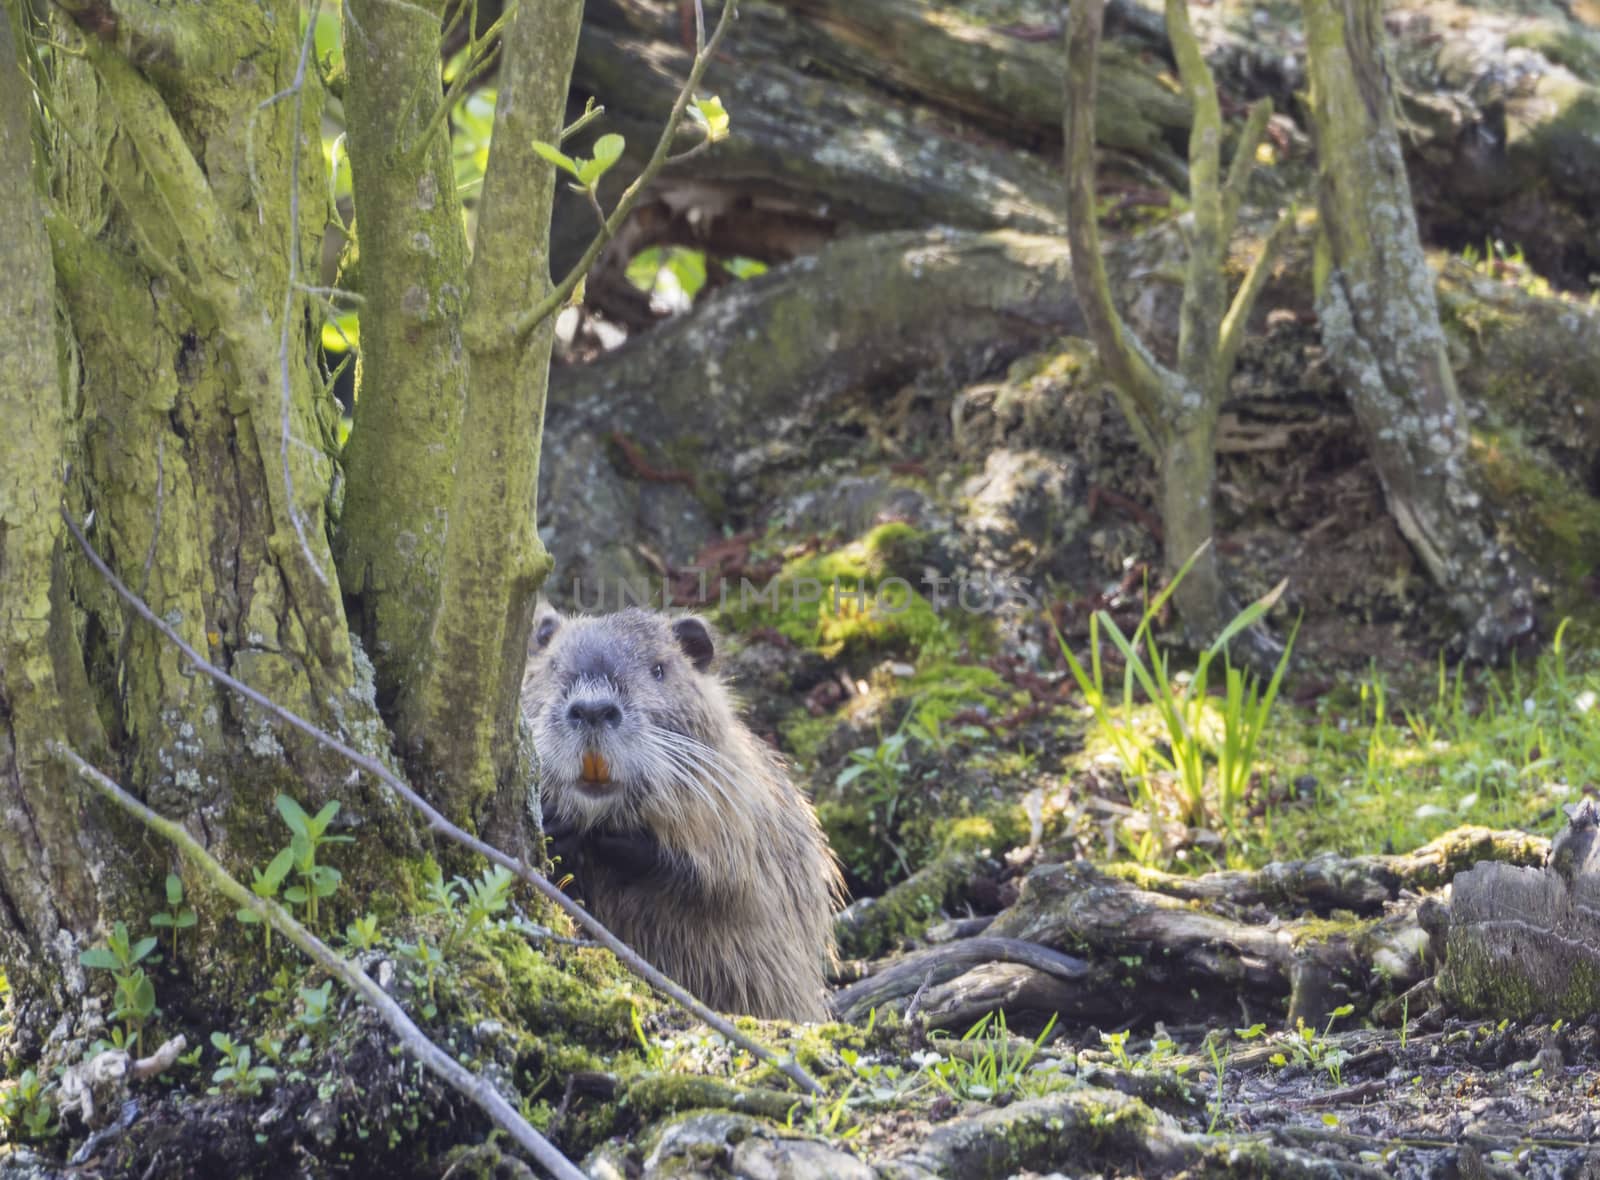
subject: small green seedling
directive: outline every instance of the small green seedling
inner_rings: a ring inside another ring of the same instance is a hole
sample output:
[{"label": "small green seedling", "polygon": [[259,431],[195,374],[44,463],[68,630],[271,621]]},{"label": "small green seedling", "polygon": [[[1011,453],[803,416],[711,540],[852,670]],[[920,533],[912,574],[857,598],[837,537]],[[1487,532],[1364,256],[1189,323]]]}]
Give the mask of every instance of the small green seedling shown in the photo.
[{"label": "small green seedling", "polygon": [[296,1023],[303,1029],[311,1033],[322,1033],[328,1028],[333,984],[333,980],[328,980],[318,987],[301,987],[298,992],[299,998],[302,1006],[295,1018]]},{"label": "small green seedling", "polygon": [[458,877],[454,880],[460,886],[465,904],[464,908],[458,915],[441,951],[448,956],[458,943],[476,937],[496,915],[504,912],[509,903],[509,891],[515,879],[513,874],[502,866],[495,865],[484,871],[475,882]]},{"label": "small green seedling", "polygon": [[[282,849],[267,866],[266,870],[252,869],[253,877],[251,888],[253,893],[264,900],[274,900],[283,882],[294,865],[294,851],[292,847]],[[235,915],[239,921],[248,925],[262,924],[266,951],[270,954],[272,929],[258,914],[247,908],[240,908]]]},{"label": "small green seedling", "polygon": [[193,909],[184,905],[184,892],[182,880],[178,875],[169,873],[166,878],[165,887],[168,910],[153,915],[150,920],[151,926],[160,929],[170,929],[172,933],[172,952],[175,959],[178,953],[178,931],[197,925],[197,915]]},{"label": "small green seedling", "polygon": [[125,923],[119,921],[114,925],[106,946],[89,948],[80,953],[80,963],[87,968],[111,971],[115,987],[112,1018],[123,1022],[123,1029],[113,1034],[116,1047],[132,1049],[137,1043],[140,1030],[156,1010],[154,985],[142,968],[137,966],[157,947],[157,937],[148,936],[135,942],[130,940]]},{"label": "small green seedling", "polygon": [[415,944],[401,944],[396,948],[402,956],[409,959],[422,968],[424,972],[428,999],[422,1010],[424,1017],[431,1020],[437,1013],[434,990],[435,977],[438,970],[443,966],[444,958],[440,951],[425,939],[420,939]]},{"label": "small green seedling", "polygon": [[15,1081],[0,1092],[0,1118],[5,1122],[11,1140],[35,1142],[53,1137],[60,1129],[55,1119],[56,1108],[50,1093],[54,1086],[32,1069],[26,1069]]},{"label": "small green seedling", "polygon": [[213,1072],[212,1079],[215,1084],[207,1089],[209,1094],[218,1095],[227,1090],[242,1096],[258,1096],[262,1091],[264,1082],[276,1079],[278,1071],[267,1065],[252,1065],[252,1052],[251,1047],[237,1044],[223,1032],[213,1031],[210,1037],[211,1042],[223,1056],[225,1062]]},{"label": "small green seedling", "polygon": [[357,951],[365,951],[373,949],[381,940],[376,916],[369,913],[348,923],[345,930],[345,941],[350,948]]},{"label": "small green seedling", "polygon": [[338,800],[330,801],[314,816],[308,815],[295,800],[280,792],[276,799],[277,809],[293,834],[290,846],[294,869],[300,878],[299,883],[284,890],[284,899],[294,905],[304,907],[307,926],[314,930],[317,924],[319,900],[331,896],[336,890],[343,877],[337,869],[317,862],[317,853],[324,845],[353,842],[353,837],[342,835],[327,835],[327,829],[341,807]]}]

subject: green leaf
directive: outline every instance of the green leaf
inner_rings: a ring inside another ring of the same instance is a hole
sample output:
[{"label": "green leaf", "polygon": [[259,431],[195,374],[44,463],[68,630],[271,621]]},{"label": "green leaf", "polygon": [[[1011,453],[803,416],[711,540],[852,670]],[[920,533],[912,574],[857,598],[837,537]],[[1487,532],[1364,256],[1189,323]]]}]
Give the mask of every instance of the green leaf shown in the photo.
[{"label": "green leaf", "polygon": [[328,825],[340,809],[340,803],[337,799],[325,805],[310,822],[310,834],[314,836],[320,836],[326,829]]},{"label": "green leaf", "polygon": [[304,887],[297,885],[284,890],[284,899],[294,905],[304,905],[310,896]]},{"label": "green leaf", "polygon": [[871,765],[864,763],[859,763],[843,769],[836,778],[836,786],[844,787],[871,769]]},{"label": "green leaf", "polygon": [[241,922],[245,924],[260,924],[264,920],[252,910],[242,908],[236,911],[236,918]]},{"label": "green leaf", "polygon": [[139,962],[149,954],[158,944],[158,939],[153,936],[147,936],[134,944],[128,958],[130,964]]},{"label": "green leaf", "polygon": [[729,131],[730,117],[717,95],[706,99],[695,99],[691,110],[697,122],[701,123],[705,129],[708,142],[715,143],[726,137]]},{"label": "green leaf", "polygon": [[580,184],[592,188],[598,181],[620,158],[624,145],[623,136],[612,133],[599,137],[594,146],[594,155],[592,159],[579,162],[577,176]]},{"label": "green leaf", "polygon": [[294,851],[291,845],[280,851],[269,864],[264,873],[260,875],[261,883],[269,891],[267,895],[275,892],[292,868],[294,863]]},{"label": "green leaf", "polygon": [[294,799],[280,792],[275,799],[276,807],[285,822],[296,836],[308,836],[309,818],[301,806]]},{"label": "green leaf", "polygon": [[575,177],[579,176],[579,168],[575,161],[553,145],[539,140],[534,140],[531,145],[534,151],[545,160]]},{"label": "green leaf", "polygon": [[115,970],[121,968],[121,961],[106,947],[94,947],[82,951],[79,956],[81,965],[93,969]]},{"label": "green leaf", "polygon": [[166,879],[165,888],[168,905],[176,908],[183,901],[183,886],[181,878],[174,874],[168,874]]},{"label": "green leaf", "polygon": [[1288,582],[1286,577],[1266,594],[1243,609],[1230,621],[1210,647],[1209,652],[1214,654],[1223,651],[1235,635],[1252,625],[1272,608],[1286,590]]},{"label": "green leaf", "polygon": [[192,927],[197,924],[197,914],[191,909],[185,909],[177,915],[175,924],[178,929],[184,929]]},{"label": "green leaf", "polygon": [[160,929],[171,928],[174,924],[175,920],[170,914],[164,913],[159,913],[152,916],[150,920],[151,926]]}]

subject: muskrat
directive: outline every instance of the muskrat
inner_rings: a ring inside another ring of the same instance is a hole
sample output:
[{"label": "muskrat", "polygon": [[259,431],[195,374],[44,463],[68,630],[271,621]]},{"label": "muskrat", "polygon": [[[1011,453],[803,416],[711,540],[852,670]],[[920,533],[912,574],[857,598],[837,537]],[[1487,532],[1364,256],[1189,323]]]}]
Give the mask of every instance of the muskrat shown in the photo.
[{"label": "muskrat", "polygon": [[809,802],[791,782],[779,758],[742,723],[714,666],[718,643],[708,623],[694,615],[671,619],[637,608],[603,616],[566,618],[543,607],[535,622],[521,704],[539,757],[546,835],[592,913],[629,945],[712,1006],[724,1011],[795,1020],[824,1019],[825,971],[833,960],[832,909],[843,888],[838,866]]}]

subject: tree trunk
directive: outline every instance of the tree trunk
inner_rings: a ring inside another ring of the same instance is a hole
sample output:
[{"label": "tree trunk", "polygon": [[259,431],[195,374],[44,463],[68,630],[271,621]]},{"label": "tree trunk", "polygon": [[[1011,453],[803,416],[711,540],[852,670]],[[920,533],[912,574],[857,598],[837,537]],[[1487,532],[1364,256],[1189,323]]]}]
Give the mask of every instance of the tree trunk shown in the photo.
[{"label": "tree trunk", "polygon": [[[1087,0],[1069,12],[1064,49],[1068,70],[1064,160],[1073,269],[1091,339],[1132,431],[1159,464],[1165,574],[1182,578],[1173,594],[1191,642],[1205,646],[1223,631],[1236,609],[1221,574],[1214,547],[1216,463],[1213,449],[1217,424],[1246,323],[1291,222],[1281,215],[1230,305],[1223,268],[1228,245],[1270,111],[1270,102],[1257,104],[1241,133],[1225,177],[1221,165],[1222,118],[1216,84],[1192,30],[1184,0],[1167,0],[1168,30],[1193,119],[1189,141],[1189,196],[1192,212],[1185,235],[1188,252],[1181,303],[1175,367],[1168,368],[1129,330],[1113,301],[1101,250],[1098,225],[1094,123],[1104,0]],[[1283,653],[1283,647],[1260,626],[1252,626],[1232,641],[1235,655],[1266,673]]]},{"label": "tree trunk", "polygon": [[[1193,558],[1193,562],[1175,594],[1190,638],[1203,645],[1218,636],[1237,612],[1236,602],[1223,579],[1216,552],[1214,491],[1216,484],[1216,412],[1197,412],[1180,428],[1176,428],[1164,439],[1160,457],[1161,485],[1161,515],[1164,564],[1169,573],[1177,571]],[[1267,663],[1282,650],[1266,646],[1262,662]]]},{"label": "tree trunk", "polygon": [[[326,299],[303,260],[317,259],[329,202],[319,143],[324,91],[294,3],[219,2],[164,15],[76,0],[36,29],[19,19],[0,48],[0,183],[7,187],[0,255],[8,262],[0,336],[10,365],[0,392],[0,790],[10,822],[0,836],[0,954],[24,1013],[18,1032],[36,1037],[89,986],[77,955],[116,920],[142,927],[175,860],[78,792],[50,751],[64,743],[113,774],[246,879],[290,840],[273,802],[281,791],[311,810],[337,798],[339,830],[359,836],[361,853],[329,852],[346,880],[334,908],[409,894],[404,859],[417,851],[417,822],[400,804],[318,744],[224,691],[132,613],[61,527],[63,502],[116,575],[194,648],[245,684],[373,756],[388,758],[392,739],[379,712],[372,665],[398,711],[412,764],[438,772],[421,783],[444,810],[519,844],[531,781],[514,726],[528,614],[545,559],[531,526],[549,332],[515,340],[500,321],[549,287],[542,240],[554,178],[527,143],[558,137],[578,6],[567,0],[529,8],[509,29],[496,150],[471,282],[439,102],[438,23],[410,6],[351,3],[348,91],[366,309],[361,408],[341,550],[348,586],[341,586],[329,544],[339,415],[316,351]],[[231,910],[189,879],[208,964],[187,974],[215,1014],[256,983]],[[374,662],[351,642],[343,591],[358,605]],[[22,62],[50,117],[37,124]],[[438,141],[416,147],[430,121]]]},{"label": "tree trunk", "polygon": [[[361,310],[360,388],[350,440],[344,456],[348,487],[337,539],[340,579],[351,608],[353,624],[375,662],[379,704],[392,715],[407,716],[400,699],[414,683],[427,654],[428,632],[437,606],[456,450],[459,444],[468,369],[462,364],[461,322],[466,296],[461,280],[469,257],[447,136],[419,145],[439,90],[439,2],[430,7],[352,0],[346,41],[348,141],[354,201],[359,218]],[[398,734],[403,749],[414,755],[417,738],[402,723]]]},{"label": "tree trunk", "polygon": [[1469,631],[1468,648],[1476,656],[1494,656],[1532,628],[1532,595],[1516,548],[1492,530],[1469,464],[1470,427],[1446,352],[1431,273],[1422,251],[1393,115],[1394,107],[1382,45],[1382,14],[1373,0],[1305,0],[1305,11],[1319,167],[1319,204],[1324,240],[1316,281],[1318,311],[1327,348],[1345,383],[1387,494],[1390,511]]},{"label": "tree trunk", "polygon": [[[174,648],[133,616],[54,523],[57,506],[63,499],[115,572],[192,645],[261,693],[378,753],[384,748],[367,669],[352,649],[329,552],[325,507],[334,470],[334,404],[309,358],[320,318],[290,271],[317,252],[326,202],[317,149],[321,99],[314,75],[299,97],[268,102],[294,79],[300,48],[293,4],[272,15],[251,4],[215,4],[193,13],[182,37],[123,23],[117,35],[146,71],[92,34],[82,58],[53,54],[35,79],[56,115],[39,169],[7,166],[8,179],[45,175],[55,198],[49,220],[56,292],[70,326],[63,367],[32,371],[32,412],[28,462],[7,468],[30,480],[30,545],[5,565],[5,603],[51,603],[49,632],[14,631],[23,658],[5,661],[3,693],[14,702],[25,769],[8,780],[8,809],[37,819],[7,827],[0,885],[9,897],[7,971],[25,1002],[46,997],[57,1007],[86,985],[76,953],[115,919],[137,922],[156,908],[169,858],[80,798],[39,755],[43,739],[63,740],[113,769],[237,868],[266,862],[288,838],[271,802],[282,791],[311,809],[336,796],[372,851],[410,847],[411,820],[365,787],[351,787],[342,761],[194,674]],[[238,949],[237,927],[192,879],[190,892],[219,957]],[[345,865],[354,891],[393,886],[396,862],[376,854]],[[59,708],[39,713],[28,691],[53,659]],[[38,887],[40,865],[50,866],[59,914],[42,913],[27,900]],[[34,306],[50,308],[50,271],[22,270]],[[42,233],[39,217],[7,217],[13,250]],[[30,348],[55,339],[56,326],[34,313]],[[248,971],[210,976],[242,987]],[[19,197],[9,209],[40,209]]]},{"label": "tree trunk", "polygon": [[547,247],[556,170],[533,151],[532,142],[559,143],[583,0],[527,0],[505,37],[492,155],[483,188],[465,328],[470,376],[457,469],[468,477],[456,481],[451,499],[438,608],[418,686],[410,700],[405,724],[428,735],[438,747],[426,753],[425,782],[453,805],[486,825],[501,842],[520,847],[521,820],[529,811],[530,774],[518,742],[519,697],[536,594],[550,566],[535,527],[538,467],[554,322],[551,316],[523,337],[510,327],[519,310],[538,303],[552,288]]},{"label": "tree trunk", "polygon": [[94,856],[107,868],[101,884],[108,896],[129,898],[134,890],[109,832],[95,823],[104,817],[55,804],[69,790],[67,770],[50,752],[50,743],[71,740],[96,757],[105,747],[71,617],[59,511],[66,427],[54,308],[54,288],[42,195],[33,154],[33,100],[9,20],[0,20],[0,201],[8,214],[0,223],[0,265],[8,278],[0,287],[0,354],[8,359],[0,383],[0,507],[0,800],[6,819],[0,834],[0,890],[4,899],[0,947],[16,992],[27,1000],[42,998],[59,1007],[83,987],[73,937],[95,921],[99,896],[87,857]]}]

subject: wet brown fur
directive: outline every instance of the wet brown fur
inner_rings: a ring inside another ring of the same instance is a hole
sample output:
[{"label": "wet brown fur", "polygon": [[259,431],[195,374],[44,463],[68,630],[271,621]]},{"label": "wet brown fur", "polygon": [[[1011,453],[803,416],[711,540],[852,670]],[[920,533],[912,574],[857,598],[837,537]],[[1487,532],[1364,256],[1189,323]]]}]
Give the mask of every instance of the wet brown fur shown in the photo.
[{"label": "wet brown fur", "polygon": [[[534,633],[547,644],[533,653],[523,690],[523,708],[540,754],[546,809],[583,827],[648,829],[683,868],[666,881],[639,881],[589,856],[575,867],[587,906],[618,936],[706,1002],[723,1011],[800,1020],[824,1019],[825,971],[834,958],[832,912],[843,887],[838,867],[811,807],[774,754],[743,725],[710,659],[715,644],[701,620],[675,620],[638,609],[605,616],[568,619],[542,612]],[[637,728],[616,737],[620,779],[614,794],[598,801],[576,779],[573,738],[561,726],[575,680],[600,668],[606,673],[586,683],[610,685]],[[630,752],[651,744],[648,727],[693,738],[716,751],[727,773],[699,775],[698,791],[659,774],[627,775]],[[675,627],[691,626],[706,646],[687,650]]]}]

